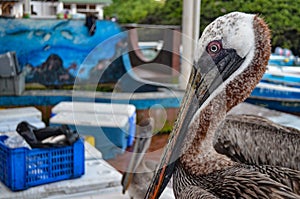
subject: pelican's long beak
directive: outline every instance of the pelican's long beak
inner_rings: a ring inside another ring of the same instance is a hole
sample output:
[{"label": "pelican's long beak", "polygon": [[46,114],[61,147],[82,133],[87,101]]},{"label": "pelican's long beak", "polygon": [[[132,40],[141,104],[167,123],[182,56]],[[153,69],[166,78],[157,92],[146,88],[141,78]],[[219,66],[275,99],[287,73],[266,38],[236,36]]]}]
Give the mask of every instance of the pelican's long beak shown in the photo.
[{"label": "pelican's long beak", "polygon": [[212,92],[226,80],[242,63],[244,59],[238,56],[235,50],[226,50],[226,52],[222,54],[222,57],[218,57],[218,59],[214,59],[205,52],[194,65],[190,77],[188,86],[180,108],[179,113],[168,142],[160,161],[160,164],[156,171],[149,187],[145,199],[154,199],[158,198],[168,183],[172,175],[175,165],[175,163],[181,155],[182,143],[188,133],[188,129],[193,117],[197,111],[208,98]]}]

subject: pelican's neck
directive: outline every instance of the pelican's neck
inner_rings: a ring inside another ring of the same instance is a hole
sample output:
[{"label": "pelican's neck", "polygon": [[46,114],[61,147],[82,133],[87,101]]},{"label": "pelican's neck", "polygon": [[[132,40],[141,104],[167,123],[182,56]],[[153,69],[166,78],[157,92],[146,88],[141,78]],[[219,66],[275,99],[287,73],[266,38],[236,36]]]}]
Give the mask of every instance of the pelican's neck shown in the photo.
[{"label": "pelican's neck", "polygon": [[195,115],[192,122],[189,127],[189,132],[187,138],[185,139],[181,157],[179,160],[181,164],[189,173],[196,175],[201,175],[208,174],[217,170],[222,169],[228,166],[232,166],[232,161],[224,155],[218,154],[215,150],[213,146],[213,140],[215,136],[215,133],[218,127],[226,117],[226,102],[223,93],[219,94],[214,98],[204,107],[199,109]]}]

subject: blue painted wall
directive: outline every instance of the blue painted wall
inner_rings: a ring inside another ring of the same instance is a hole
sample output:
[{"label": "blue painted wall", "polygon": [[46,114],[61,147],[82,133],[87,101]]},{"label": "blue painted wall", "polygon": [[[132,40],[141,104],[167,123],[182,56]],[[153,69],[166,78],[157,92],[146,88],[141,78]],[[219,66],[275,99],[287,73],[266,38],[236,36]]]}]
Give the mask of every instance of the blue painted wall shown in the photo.
[{"label": "blue painted wall", "polygon": [[127,38],[126,33],[123,33],[121,27],[117,24],[110,21],[96,21],[96,31],[94,35],[90,36],[84,20],[53,20],[21,19],[0,19],[0,54],[10,51],[15,51],[17,55],[20,66],[28,72],[25,82],[38,82],[45,85],[72,84],[77,76],[82,82],[90,80],[90,74],[96,74],[109,64],[117,57],[119,57],[122,50],[122,44]]}]

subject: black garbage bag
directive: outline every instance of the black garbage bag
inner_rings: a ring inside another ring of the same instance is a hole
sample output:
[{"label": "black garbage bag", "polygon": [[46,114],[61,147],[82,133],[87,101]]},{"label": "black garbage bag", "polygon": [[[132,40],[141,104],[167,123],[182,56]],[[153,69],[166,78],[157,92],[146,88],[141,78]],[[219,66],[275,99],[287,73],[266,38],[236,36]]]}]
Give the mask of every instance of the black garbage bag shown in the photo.
[{"label": "black garbage bag", "polygon": [[69,146],[71,145],[78,140],[79,136],[79,135],[76,131],[72,131],[67,125],[63,125],[59,127],[47,127],[38,129],[27,122],[23,121],[18,124],[16,130],[26,141],[31,147],[32,148],[41,148],[54,147]]},{"label": "black garbage bag", "polygon": [[38,141],[34,133],[34,130],[38,130],[37,129],[36,127],[31,125],[27,122],[23,122],[25,121],[22,122],[17,125],[16,131],[25,139],[28,144],[33,143],[38,143]]}]

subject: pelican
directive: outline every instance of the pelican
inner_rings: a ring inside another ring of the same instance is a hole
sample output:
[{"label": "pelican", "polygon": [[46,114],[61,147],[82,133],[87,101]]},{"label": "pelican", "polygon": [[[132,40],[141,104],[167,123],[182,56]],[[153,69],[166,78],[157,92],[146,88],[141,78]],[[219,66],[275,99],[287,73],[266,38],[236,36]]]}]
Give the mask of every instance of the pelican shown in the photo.
[{"label": "pelican", "polygon": [[[286,149],[290,147],[299,152],[299,145],[300,135],[296,133],[285,137],[291,145],[285,145],[279,139],[275,141],[270,133],[263,137],[255,136],[253,138],[245,137],[245,142],[249,139],[256,139],[248,147],[260,144],[273,144],[281,147],[263,147],[266,151],[258,151],[270,156],[257,162],[255,158],[245,158],[241,161],[235,161],[244,155],[236,152],[226,153],[226,149],[231,149],[230,144],[235,142],[218,142],[217,138],[228,133],[242,134],[238,128],[225,131],[227,113],[235,106],[245,100],[251,93],[262,77],[266,69],[271,50],[270,39],[270,30],[262,18],[256,15],[237,12],[233,12],[220,17],[207,26],[198,42],[194,58],[194,63],[189,82],[179,113],[163,155],[149,187],[145,198],[158,198],[173,174],[173,190],[176,198],[201,198],[205,199],[230,198],[291,198],[300,198],[300,173],[292,164],[287,164],[291,167],[285,167],[285,163],[278,161],[269,161],[271,157],[275,158],[279,151],[284,150],[287,161],[298,161],[294,164],[300,164],[299,155],[292,160],[288,158],[292,149]],[[277,132],[282,137],[285,132]],[[265,139],[260,142],[255,141]],[[229,154],[233,154],[231,158]]]},{"label": "pelican", "polygon": [[144,156],[147,151],[149,147],[151,142],[151,138],[153,134],[154,122],[153,118],[148,118],[141,121],[137,127],[137,131],[136,135],[137,135],[135,142],[131,159],[128,166],[127,172],[124,172],[121,183],[123,187],[123,194],[128,190],[129,195],[131,199],[141,199],[145,196],[147,189],[149,185],[155,169],[158,163],[150,160],[144,160]]}]

